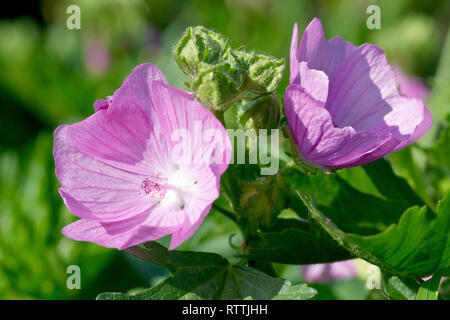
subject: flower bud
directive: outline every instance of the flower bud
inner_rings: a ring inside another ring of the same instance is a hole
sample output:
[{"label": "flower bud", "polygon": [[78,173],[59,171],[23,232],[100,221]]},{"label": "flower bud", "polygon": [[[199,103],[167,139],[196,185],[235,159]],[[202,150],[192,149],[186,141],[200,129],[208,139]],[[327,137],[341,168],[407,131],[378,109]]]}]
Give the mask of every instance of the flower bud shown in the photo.
[{"label": "flower bud", "polygon": [[[180,68],[190,79],[188,85],[198,99],[207,107],[214,111],[224,112],[234,103],[240,99],[255,100],[275,90],[282,76],[284,68],[284,60],[252,52],[248,53],[243,50],[232,50],[229,46],[228,41],[219,34],[200,26],[188,28],[174,50],[175,60]],[[279,113],[271,119],[276,120]]]},{"label": "flower bud", "polygon": [[278,127],[280,115],[280,109],[278,101],[275,95],[272,94],[263,96],[255,100],[251,101],[244,100],[239,106],[237,115],[239,124],[243,127],[247,129],[274,129]]},{"label": "flower bud", "polygon": [[208,64],[203,62],[199,63],[198,69],[198,73],[191,83],[191,89],[196,93],[196,97],[211,109],[219,111],[225,111],[236,99],[238,97],[245,78],[245,69],[242,63],[234,54],[231,49],[227,49],[221,56],[220,60],[215,64]]},{"label": "flower bud", "polygon": [[238,219],[245,219],[248,223],[250,229],[249,231],[253,233],[260,227],[267,227],[271,225],[284,207],[285,207],[287,200],[286,193],[286,187],[282,178],[281,175],[273,175],[271,176],[262,177],[252,181],[244,181],[242,184],[242,192],[240,198],[240,209],[238,213]]},{"label": "flower bud", "polygon": [[226,39],[217,33],[200,26],[196,27],[188,27],[183,37],[178,42],[174,51],[175,61],[183,72],[191,78],[196,76],[201,63],[211,64],[215,64],[219,61],[221,56],[229,47]]},{"label": "flower bud", "polygon": [[243,60],[247,66],[248,71],[245,85],[245,89],[251,93],[258,95],[266,94],[274,91],[277,87],[283,75],[285,64],[283,59],[277,59],[263,54],[247,53],[243,51],[240,51],[235,54]]}]

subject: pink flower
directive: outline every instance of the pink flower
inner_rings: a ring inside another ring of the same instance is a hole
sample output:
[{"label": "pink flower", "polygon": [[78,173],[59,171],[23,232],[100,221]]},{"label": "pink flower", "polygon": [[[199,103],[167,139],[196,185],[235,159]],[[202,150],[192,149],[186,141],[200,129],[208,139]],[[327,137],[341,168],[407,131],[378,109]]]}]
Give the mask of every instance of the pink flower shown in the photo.
[{"label": "pink flower", "polygon": [[399,93],[397,80],[394,72],[389,65],[383,52],[376,45],[366,44],[357,47],[339,37],[328,40],[324,39],[324,32],[319,19],[315,18],[306,29],[298,49],[298,36],[297,25],[294,26],[290,58],[290,86],[286,89],[285,106],[287,119],[300,156],[306,163],[335,168],[342,168],[362,165],[405,147],[420,138],[430,127],[432,123],[430,113],[421,100],[404,96]]},{"label": "pink flower", "polygon": [[[122,249],[172,234],[170,249],[177,247],[194,233],[210,210],[213,202],[219,195],[220,176],[227,168],[230,158],[231,143],[222,124],[189,93],[169,86],[165,77],[157,67],[151,64],[143,64],[136,67],[113,96],[95,103],[96,113],[78,123],[58,127],[54,134],[54,154],[57,177],[62,186],[59,191],[68,209],[81,219],[65,227],[62,231],[65,236],[78,241],[90,241],[106,247]],[[180,137],[184,139],[182,145],[178,142]]]},{"label": "pink flower", "polygon": [[101,39],[96,38],[90,40],[87,42],[84,54],[85,68],[91,73],[95,75],[102,75],[106,73],[110,65],[110,61],[111,59],[110,54],[106,45]]},{"label": "pink flower", "polygon": [[345,279],[350,279],[356,277],[357,273],[353,260],[347,260],[331,263],[325,264],[321,264],[305,265],[301,266],[302,273],[305,280],[310,283],[324,283],[329,282],[334,280]]},{"label": "pink flower", "polygon": [[407,97],[421,99],[419,100],[424,100],[428,97],[429,93],[428,89],[419,78],[408,75],[405,74],[397,65],[394,69],[396,73],[400,88],[401,94]]}]

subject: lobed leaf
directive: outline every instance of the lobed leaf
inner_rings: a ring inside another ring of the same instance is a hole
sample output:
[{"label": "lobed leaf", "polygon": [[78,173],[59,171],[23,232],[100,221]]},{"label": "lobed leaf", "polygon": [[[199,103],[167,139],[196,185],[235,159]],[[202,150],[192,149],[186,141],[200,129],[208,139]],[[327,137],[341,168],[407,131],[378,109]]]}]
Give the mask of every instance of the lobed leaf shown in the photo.
[{"label": "lobed leaf", "polygon": [[148,243],[146,248],[132,249],[131,253],[152,262],[167,266],[172,273],[169,278],[151,288],[132,295],[120,293],[101,293],[96,299],[103,300],[125,300],[134,299],[151,300],[170,299],[256,299],[260,300],[275,299],[310,299],[316,295],[316,290],[304,284],[293,285],[287,280],[271,277],[256,269],[237,264],[231,264],[224,258],[216,254],[210,253],[178,251],[170,251],[155,243]]},{"label": "lobed leaf", "polygon": [[317,222],[341,245],[354,254],[395,274],[407,277],[419,278],[427,276],[449,267],[450,263],[450,241],[448,236],[450,228],[450,192],[438,205],[436,214],[426,207],[413,206],[404,212],[397,224],[392,225],[382,232],[364,236],[357,234],[346,232],[341,229],[320,211],[309,197],[303,194],[299,194],[309,211],[311,219]]}]

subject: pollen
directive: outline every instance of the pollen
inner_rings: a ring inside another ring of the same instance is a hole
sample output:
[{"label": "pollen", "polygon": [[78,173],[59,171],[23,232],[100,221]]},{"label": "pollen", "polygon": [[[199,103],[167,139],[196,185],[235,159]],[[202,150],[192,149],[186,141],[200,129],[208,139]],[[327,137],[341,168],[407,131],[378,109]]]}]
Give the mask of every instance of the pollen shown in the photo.
[{"label": "pollen", "polygon": [[159,172],[155,172],[151,175],[143,179],[140,185],[140,192],[145,195],[152,199],[156,199],[160,200],[164,198],[166,194],[167,188],[166,184],[167,182],[167,177],[163,173]]}]

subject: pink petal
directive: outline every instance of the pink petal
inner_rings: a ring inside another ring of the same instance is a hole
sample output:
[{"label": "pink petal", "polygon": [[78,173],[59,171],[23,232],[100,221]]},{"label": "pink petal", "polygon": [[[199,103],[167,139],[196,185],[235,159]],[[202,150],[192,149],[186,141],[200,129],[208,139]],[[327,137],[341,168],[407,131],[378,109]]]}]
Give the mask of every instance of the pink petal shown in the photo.
[{"label": "pink petal", "polygon": [[430,92],[429,90],[419,78],[408,75],[406,75],[397,65],[394,69],[396,73],[402,95],[412,98],[416,98],[422,100],[426,99],[429,96]]},{"label": "pink petal", "polygon": [[211,205],[210,205],[204,209],[199,216],[195,222],[191,223],[187,220],[186,220],[184,225],[175,232],[172,235],[171,241],[170,245],[169,250],[172,250],[176,248],[193,235],[193,234],[198,228],[203,221],[204,219],[211,209]]},{"label": "pink petal", "polygon": [[295,83],[300,84],[299,79],[299,61],[297,57],[298,55],[298,26],[296,22],[294,25],[292,38],[291,42],[290,57],[290,83],[293,84]]},{"label": "pink petal", "polygon": [[314,99],[304,92],[300,86],[292,85],[286,90],[285,101],[285,108],[286,114],[296,145],[301,156],[308,161],[324,166],[338,168],[346,166],[350,163],[356,161],[365,154],[375,149],[387,139],[386,136],[379,136],[370,132],[358,132],[350,127],[342,128],[335,127],[330,114],[324,107],[324,103]]},{"label": "pink petal", "polygon": [[[404,147],[416,141],[424,135],[431,127],[433,122],[430,110],[425,106],[423,106],[423,111],[422,122],[418,125],[413,133],[409,138],[407,142],[401,147]],[[399,151],[400,148],[395,149]]]},{"label": "pink petal", "polygon": [[59,191],[71,213],[83,218],[97,220],[112,221],[141,213],[152,206],[138,195],[138,187],[144,176],[112,167],[81,152],[68,141],[67,133],[70,126],[60,126],[55,131],[54,155],[56,167],[56,175],[62,186]]},{"label": "pink petal", "polygon": [[[230,140],[223,126],[210,110],[203,107],[193,95],[179,89],[166,85],[158,83],[154,83],[152,88],[154,105],[164,105],[164,108],[155,113],[155,117],[151,120],[160,122],[160,127],[166,134],[164,135],[167,140],[167,144],[173,148],[176,145],[184,147],[179,149],[181,153],[172,153],[172,159],[179,163],[190,164],[208,164],[219,175],[223,173],[227,168],[231,158],[232,149]],[[185,132],[191,140],[185,145],[182,144],[182,136]]]},{"label": "pink petal", "polygon": [[303,89],[306,93],[316,100],[325,103],[327,99],[328,95],[329,85],[329,80],[327,75],[322,71],[317,70],[308,68],[308,67],[306,62],[300,62],[298,66],[300,75],[299,84]]},{"label": "pink petal", "polygon": [[344,41],[341,37],[336,37],[329,40],[326,40],[324,36],[324,31],[320,21],[318,18],[314,18],[307,27],[302,37],[300,44],[298,55],[298,60],[307,62],[309,68],[323,71],[330,77],[344,60],[351,54],[356,47],[352,43]]},{"label": "pink petal", "polygon": [[86,241],[93,242],[105,247],[116,248],[122,250],[132,246],[140,244],[148,241],[152,241],[158,239],[171,233],[175,229],[148,226],[140,224],[140,220],[121,221],[108,224],[91,220],[81,219],[63,228],[62,233],[69,238],[78,241]]},{"label": "pink petal", "polygon": [[389,97],[398,95],[395,74],[392,69],[388,64],[384,54],[377,46],[365,44],[356,49],[339,67],[330,79],[330,85],[329,94],[326,107],[332,115],[334,123],[340,127],[351,126],[357,130],[367,130],[372,128],[384,118],[393,108],[385,99]]},{"label": "pink petal", "polygon": [[301,266],[303,276],[306,281],[310,283],[325,283],[336,280],[346,279],[350,279],[356,277],[357,273],[354,265],[353,260],[346,260],[327,264],[319,264],[307,265]]},{"label": "pink petal", "polygon": [[380,142],[378,146],[369,152],[367,152],[360,157],[360,158],[352,162],[344,163],[338,167],[342,168],[346,168],[350,167],[363,165],[373,161],[382,157],[394,151],[400,143],[400,141],[396,139],[392,138],[387,138]]},{"label": "pink petal", "polygon": [[104,99],[99,99],[94,102],[94,108],[95,112],[109,108],[109,101]]},{"label": "pink petal", "polygon": [[[383,120],[379,122],[373,130],[388,132],[390,132],[394,138],[405,141],[402,145],[397,148],[400,148],[407,144],[412,143],[411,138],[418,127],[423,128],[423,126],[428,124],[431,125],[431,118],[428,111],[421,100],[399,96],[392,96],[384,101],[391,106],[392,110],[384,116]],[[428,119],[425,124],[424,121],[427,117]]]},{"label": "pink petal", "polygon": [[81,219],[67,226],[63,230],[63,234],[73,240],[94,242],[107,247],[114,247],[119,249],[123,249],[148,241],[152,241],[169,234],[173,234],[171,244],[169,249],[171,250],[177,247],[186,240],[194,233],[211,209],[211,203],[219,196],[219,182],[211,170],[196,168],[204,173],[200,175],[201,181],[190,191],[192,194],[188,199],[184,208],[180,209],[177,202],[166,201],[156,206],[148,213],[144,213],[125,220],[107,223],[99,221]]},{"label": "pink petal", "polygon": [[177,232],[173,233],[169,250],[176,248],[187,239],[195,232],[211,209],[212,202],[218,198],[220,194],[220,182],[216,175],[211,170],[204,166],[199,166],[185,165],[187,166],[182,166],[181,171],[190,171],[200,182],[196,184],[190,191],[190,194],[184,197],[188,199],[184,209],[185,215],[185,220],[183,226],[177,229]]},{"label": "pink petal", "polygon": [[155,167],[166,167],[170,153],[163,132],[155,116],[156,108],[151,99],[151,83],[156,81],[162,84],[166,82],[163,74],[153,64],[145,64],[136,67],[126,79],[122,87],[115,92],[108,109],[99,111],[83,121],[70,126],[67,133],[69,141],[81,152],[114,167],[144,175],[150,174]]}]

